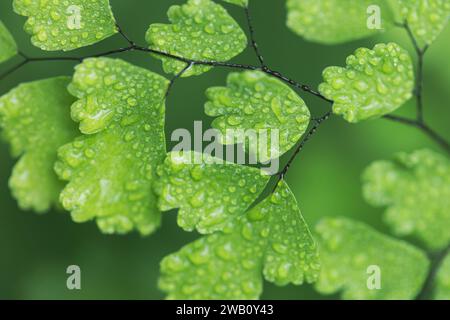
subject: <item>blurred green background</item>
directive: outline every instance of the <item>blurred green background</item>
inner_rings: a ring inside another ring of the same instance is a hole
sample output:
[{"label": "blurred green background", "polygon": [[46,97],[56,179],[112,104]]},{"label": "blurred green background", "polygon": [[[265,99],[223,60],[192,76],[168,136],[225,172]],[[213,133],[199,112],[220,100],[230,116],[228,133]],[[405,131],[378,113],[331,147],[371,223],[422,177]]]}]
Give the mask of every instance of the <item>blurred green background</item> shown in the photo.
[{"label": "blurred green background", "polygon": [[[172,212],[164,214],[163,225],[155,235],[143,238],[136,234],[124,236],[101,235],[94,223],[74,224],[66,212],[54,212],[42,215],[20,211],[8,188],[8,178],[15,160],[10,157],[7,144],[0,143],[0,299],[160,299],[165,296],[156,287],[159,270],[159,260],[198,236],[193,233],[186,233],[176,226],[176,213]],[[382,209],[374,209],[364,202],[361,195],[360,174],[371,161],[390,157],[396,152],[426,147],[439,150],[436,145],[416,129],[384,120],[377,120],[351,125],[336,117],[323,125],[295,162],[287,178],[299,202],[303,215],[312,227],[322,216],[344,215],[363,221],[384,232],[388,231],[381,221]],[[316,87],[320,83],[322,70],[328,65],[344,65],[345,57],[361,46],[372,47],[376,42],[396,41],[413,53],[410,43],[402,30],[395,30],[378,37],[336,46],[325,46],[307,42],[292,33],[285,25],[286,10],[283,0],[252,1],[251,8],[258,43],[269,66],[299,81]],[[425,119],[439,132],[449,138],[448,129],[450,110],[448,106],[450,77],[448,62],[450,55],[450,31],[448,27],[427,53],[425,72]],[[181,80],[176,83],[167,102],[167,138],[175,128],[193,129],[193,120],[204,120],[204,128],[211,122],[203,113],[204,91],[210,86],[224,84],[228,70],[218,68],[201,76]],[[166,11],[170,5],[185,2],[173,0],[111,0],[116,19],[132,39],[143,45],[145,31],[152,22],[167,22]],[[40,62],[28,65],[0,82],[0,95],[5,93],[20,83],[60,75],[72,75],[74,62]],[[12,1],[2,0],[0,4],[0,18],[11,31],[23,52],[34,57],[59,55],[61,53],[45,53],[32,46],[22,27],[25,20],[12,12]],[[309,285],[280,287],[265,282],[263,299],[301,299],[336,298],[336,296],[320,297]],[[88,48],[84,48],[67,54],[72,56],[96,53],[126,45],[119,35]],[[162,73],[160,62],[143,53],[126,53],[119,56],[137,65]],[[66,287],[66,267],[72,264],[80,265],[82,272],[82,291],[69,291]],[[300,92],[313,114],[320,115],[330,107],[318,99]],[[244,10],[227,4],[231,14],[245,27]],[[242,63],[256,64],[253,52],[249,50],[233,60]],[[415,107],[412,101],[400,108],[398,114],[413,116]],[[0,66],[0,73],[18,62],[17,58]]]}]

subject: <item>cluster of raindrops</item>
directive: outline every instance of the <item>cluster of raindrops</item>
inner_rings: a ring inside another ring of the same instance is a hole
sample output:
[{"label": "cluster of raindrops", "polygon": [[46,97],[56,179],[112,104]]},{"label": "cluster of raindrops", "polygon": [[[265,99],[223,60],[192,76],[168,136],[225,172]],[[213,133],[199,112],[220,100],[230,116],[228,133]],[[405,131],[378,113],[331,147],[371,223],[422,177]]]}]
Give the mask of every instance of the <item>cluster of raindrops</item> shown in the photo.
[{"label": "cluster of raindrops", "polygon": [[[171,7],[168,12],[169,21],[173,24],[152,24],[146,34],[146,40],[150,47],[154,49],[193,60],[208,61],[226,61],[234,57],[246,49],[247,43],[246,36],[238,24],[221,5],[217,4],[210,0],[189,0],[188,3],[181,6],[176,5]],[[177,74],[185,67],[185,63],[161,56],[156,56],[163,61],[164,72]],[[211,69],[210,66],[198,65],[191,68],[184,73],[183,76],[198,75]]]},{"label": "cluster of raindrops", "polygon": [[343,116],[346,121],[353,122],[380,117],[397,109],[411,98],[414,85],[414,77],[412,61],[407,51],[394,43],[378,44],[373,49],[361,48],[357,49],[354,54],[347,57],[345,68],[335,66],[326,68],[323,73],[324,82],[319,87],[319,91],[327,98],[334,101],[333,112]]},{"label": "cluster of raindrops", "polygon": [[16,55],[17,51],[17,46],[14,39],[9,31],[3,23],[4,22],[0,21],[0,63],[1,63],[11,58]]},{"label": "cluster of raindrops", "polygon": [[159,284],[162,290],[168,292],[168,298],[179,299],[257,299],[262,291],[262,272],[266,279],[279,285],[290,283],[300,284],[305,281],[312,282],[316,280],[320,268],[315,244],[298,208],[294,197],[283,181],[276,192],[246,213],[228,224],[224,230],[202,238],[186,246],[179,251],[165,258],[161,264],[162,277]]},{"label": "cluster of raindrops", "polygon": [[256,199],[267,184],[269,177],[264,175],[261,170],[224,161],[207,155],[194,152],[173,152],[168,154],[164,164],[157,168],[158,181],[155,185],[155,190],[159,197],[159,207],[163,212],[176,208],[180,208],[178,215],[178,225],[184,229],[191,231],[196,228],[201,233],[210,233],[218,230],[222,230],[229,221],[244,213],[247,209]]},{"label": "cluster of raindrops", "polygon": [[[413,299],[420,289],[427,275],[429,264],[426,254],[415,247],[400,240],[394,239],[380,233],[365,224],[345,218],[324,218],[316,226],[317,239],[319,243],[322,267],[320,276],[314,287],[323,294],[328,294],[340,292],[343,299],[354,299],[358,300],[375,299]],[[378,289],[370,288],[368,282],[370,266],[374,267],[381,272],[380,277],[381,285]]]},{"label": "cluster of raindrops", "polygon": [[450,163],[447,158],[433,151],[424,149],[409,153],[399,153],[394,161],[377,161],[367,168],[363,176],[363,189],[366,200],[375,206],[389,207],[385,214],[385,220],[393,229],[396,234],[400,236],[413,235],[419,238],[431,249],[437,249],[445,247],[450,242]]},{"label": "cluster of raindrops", "polygon": [[163,161],[165,153],[164,118],[164,96],[168,83],[166,79],[145,69],[139,68],[119,59],[99,58],[91,58],[78,65],[69,90],[79,100],[72,105],[72,118],[80,123],[80,129],[85,135],[59,149],[59,161],[56,165],[57,172],[62,179],[69,181],[61,196],[61,201],[66,209],[72,212],[72,216],[75,221],[81,222],[97,218],[98,226],[106,233],[124,233],[136,228],[143,234],[150,234],[160,223],[160,214],[156,204],[156,196],[152,192],[152,185],[156,177],[156,167]]},{"label": "cluster of raindrops", "polygon": [[94,1],[88,0],[14,0],[13,4],[15,12],[28,18],[25,24],[25,31],[30,34],[32,43],[43,50],[50,51],[62,50],[67,51],[75,49],[96,43],[116,33],[117,29],[110,5],[109,0],[98,0]]},{"label": "cluster of raindrops", "polygon": [[[227,87],[217,87],[209,88],[206,93],[209,101],[205,105],[205,113],[210,116],[220,116],[213,121],[213,127],[219,130],[222,134],[223,142],[227,144],[240,143],[246,143],[248,151],[258,156],[259,160],[263,162],[276,158],[285,153],[295,145],[304,133],[309,125],[310,113],[305,103],[290,87],[278,80],[259,71],[248,71],[240,73],[232,73],[228,76]],[[256,140],[248,139],[252,132],[257,136]]]},{"label": "cluster of raindrops", "polygon": [[430,44],[435,40],[445,27],[447,25],[450,15],[450,1],[446,0],[429,0],[425,1],[419,0],[399,0],[401,7],[401,14],[408,23],[415,37],[423,43]]},{"label": "cluster of raindrops", "polygon": [[4,138],[10,143],[13,156],[21,157],[19,161],[14,168],[9,183],[11,189],[21,208],[26,209],[32,209],[38,212],[43,212],[58,204],[58,195],[61,190],[62,186],[53,171],[53,164],[56,160],[57,148],[71,140],[76,136],[76,126],[70,118],[69,108],[74,99],[66,90],[70,77],[59,77],[22,84],[0,98],[0,127]]}]

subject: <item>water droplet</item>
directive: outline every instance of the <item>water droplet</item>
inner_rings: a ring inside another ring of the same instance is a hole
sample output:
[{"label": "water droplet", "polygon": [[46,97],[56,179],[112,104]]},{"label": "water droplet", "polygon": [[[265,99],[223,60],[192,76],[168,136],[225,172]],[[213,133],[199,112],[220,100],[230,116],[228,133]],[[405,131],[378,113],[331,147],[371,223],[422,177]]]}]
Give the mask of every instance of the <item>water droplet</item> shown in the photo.
[{"label": "water droplet", "polygon": [[108,86],[109,86],[113,84],[117,81],[115,75],[107,75],[104,79],[104,84]]},{"label": "water droplet", "polygon": [[124,127],[124,126],[128,126],[133,124],[139,121],[140,120],[140,116],[138,115],[130,115],[132,116],[125,117],[121,120],[120,125]]},{"label": "water droplet", "polygon": [[393,73],[395,71],[394,67],[390,61],[386,61],[383,65],[382,70],[384,73],[389,74]]},{"label": "water droplet", "polygon": [[250,270],[255,268],[256,266],[256,262],[254,260],[248,259],[247,260],[243,260],[242,263],[242,267],[243,265],[244,269]]},{"label": "water droplet", "polygon": [[248,240],[252,240],[253,236],[253,229],[251,224],[247,223],[242,227],[241,233],[244,238],[244,239]]},{"label": "water droplet", "polygon": [[247,213],[247,215],[248,219],[252,221],[259,221],[264,219],[265,215],[262,210],[257,209],[259,208],[255,208],[251,210]]},{"label": "water droplet", "polygon": [[277,97],[276,97],[272,99],[271,104],[271,108],[273,112],[281,124],[286,122],[286,118],[283,116],[282,109],[282,104],[279,98]]},{"label": "water droplet", "polygon": [[130,131],[126,133],[124,137],[124,139],[126,142],[130,142],[131,141],[135,138],[135,134],[134,131]]},{"label": "water droplet", "polygon": [[270,233],[270,229],[268,228],[264,228],[260,233],[261,237],[266,238],[268,237]]},{"label": "water droplet", "polygon": [[278,267],[277,274],[279,279],[287,279],[289,275],[290,267],[291,269],[291,264],[287,263],[283,263]]},{"label": "water droplet", "polygon": [[126,183],[125,188],[128,191],[135,191],[139,189],[140,184],[141,183],[137,180],[133,181],[130,181]]},{"label": "water droplet", "polygon": [[384,95],[388,93],[388,88],[384,83],[380,82],[378,82],[377,87],[377,92],[380,94]]},{"label": "water droplet", "polygon": [[212,49],[211,48],[207,48],[203,51],[202,56],[205,58],[209,59],[213,59],[214,57],[214,53]]},{"label": "water droplet", "polygon": [[253,115],[255,111],[253,107],[251,105],[247,105],[244,109],[244,113],[247,115]]},{"label": "water droplet", "polygon": [[128,105],[132,107],[136,106],[138,102],[135,98],[129,98],[127,101]]},{"label": "water droplet", "polygon": [[52,20],[56,21],[60,20],[61,16],[57,11],[51,11],[50,15],[52,19]]},{"label": "water droplet", "polygon": [[38,40],[43,42],[47,40],[48,38],[47,34],[44,30],[40,30],[42,31],[38,32],[37,36]]},{"label": "water droplet", "polygon": [[261,82],[257,82],[259,83],[256,83],[254,87],[256,92],[263,92],[265,89],[264,83],[263,85]]},{"label": "water droplet", "polygon": [[356,78],[356,74],[355,71],[351,70],[347,71],[346,74],[347,78],[352,80]]},{"label": "water droplet", "polygon": [[232,24],[228,24],[226,25],[222,25],[221,28],[222,33],[227,34],[228,34],[234,30],[234,26]]},{"label": "water droplet", "polygon": [[251,294],[257,291],[255,286],[253,282],[247,281],[246,281],[242,283],[242,288],[243,292],[247,294]]}]

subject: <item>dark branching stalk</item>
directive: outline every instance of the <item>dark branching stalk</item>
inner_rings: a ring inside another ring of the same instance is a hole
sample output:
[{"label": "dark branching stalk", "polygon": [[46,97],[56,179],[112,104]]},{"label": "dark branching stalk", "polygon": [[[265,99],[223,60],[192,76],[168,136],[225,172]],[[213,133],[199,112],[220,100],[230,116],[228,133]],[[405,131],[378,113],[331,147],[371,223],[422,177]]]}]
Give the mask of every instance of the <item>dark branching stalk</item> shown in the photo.
[{"label": "dark branching stalk", "polygon": [[134,47],[136,45],[134,41],[129,37],[127,35],[123,30],[119,24],[117,22],[116,25],[117,30],[119,33],[125,40],[129,45],[130,47]]}]

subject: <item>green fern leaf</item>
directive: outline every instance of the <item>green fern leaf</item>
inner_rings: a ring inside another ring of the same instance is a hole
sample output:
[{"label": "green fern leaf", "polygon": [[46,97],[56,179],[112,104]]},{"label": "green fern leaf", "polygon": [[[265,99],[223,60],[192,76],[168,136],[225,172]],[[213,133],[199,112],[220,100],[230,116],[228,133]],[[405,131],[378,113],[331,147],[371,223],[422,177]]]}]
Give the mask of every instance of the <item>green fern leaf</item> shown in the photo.
[{"label": "green fern leaf", "polygon": [[0,126],[3,130],[3,137],[11,144],[12,154],[20,159],[14,168],[9,184],[14,195],[22,209],[33,209],[38,212],[45,212],[53,205],[59,204],[58,198],[63,185],[58,179],[53,170],[53,165],[56,159],[58,147],[66,143],[75,137],[77,133],[76,126],[70,119],[69,107],[74,102],[74,98],[68,93],[66,88],[70,81],[69,77],[58,77],[19,85],[19,86],[0,98]]},{"label": "green fern leaf", "polygon": [[323,73],[324,82],[319,86],[319,90],[325,97],[334,101],[333,112],[342,116],[349,122],[353,123],[372,118],[377,118],[394,111],[411,98],[414,85],[413,65],[409,53],[394,43],[378,44],[371,50],[364,48],[357,49],[354,54],[349,56],[346,61],[346,68],[332,66],[325,69]]},{"label": "green fern leaf", "polygon": [[94,1],[88,0],[54,1],[30,0],[14,0],[13,4],[14,10],[17,14],[28,17],[25,26],[25,31],[32,36],[31,39],[33,45],[47,51],[55,51],[60,50],[67,51],[90,45],[98,42],[116,33],[117,30],[114,18],[110,7],[109,0],[98,0]]},{"label": "green fern leaf", "polygon": [[165,211],[176,208],[180,208],[178,219],[179,226],[186,230],[191,231],[195,228],[201,233],[210,233],[224,228],[231,219],[243,214],[262,192],[268,181],[269,177],[263,175],[261,170],[232,163],[225,162],[220,159],[203,154],[191,152],[173,152],[168,155],[163,166],[158,169],[160,180],[157,185],[156,191],[159,196],[159,208]]},{"label": "green fern leaf", "polygon": [[[308,40],[325,44],[336,44],[367,37],[378,33],[392,26],[393,22],[393,14],[388,4],[383,0],[287,0],[287,6],[288,12],[287,25],[292,31]],[[381,25],[376,28],[368,28],[368,21],[372,13],[368,9],[375,5],[379,7],[381,15]]]},{"label": "green fern leaf", "polygon": [[168,80],[145,69],[136,67],[119,59],[99,58],[91,58],[77,66],[73,80],[68,90],[79,99],[72,107],[72,118],[80,123],[80,129],[85,135],[62,147],[58,153],[60,161],[56,165],[56,171],[62,179],[70,181],[60,196],[63,206],[71,212],[74,220],[80,222],[96,219],[98,225],[104,233],[126,233],[136,228],[142,234],[147,235],[160,225],[160,213],[157,208],[156,197],[151,191],[156,174],[156,167],[163,161],[165,154],[164,117],[165,112],[164,101]]},{"label": "green fern leaf", "polygon": [[248,7],[248,0],[222,0],[225,2],[237,5],[243,7]]},{"label": "green fern leaf", "polygon": [[388,206],[384,219],[393,229],[396,235],[402,236],[413,235],[421,239],[430,249],[438,249],[444,247],[450,243],[450,232],[448,227],[450,223],[450,162],[446,157],[429,150],[419,150],[410,154],[402,153],[398,154],[394,161],[377,161],[367,168],[363,176],[363,192],[367,201],[375,206]]},{"label": "green fern leaf", "polygon": [[205,236],[183,248],[179,251],[164,258],[161,264],[162,276],[159,283],[160,288],[168,293],[168,299],[257,299],[262,291],[262,273],[267,280],[278,285],[284,285],[291,283],[298,285],[305,281],[310,283],[316,280],[319,270],[318,256],[315,243],[301,214],[294,196],[285,183],[281,182],[276,192],[249,211],[232,222],[224,231]]},{"label": "green fern leaf", "polygon": [[[208,89],[206,93],[209,100],[205,106],[205,113],[210,116],[219,116],[213,123],[213,127],[221,132],[222,143],[226,144],[243,143],[247,144],[247,149],[251,154],[258,155],[258,159],[262,162],[279,157],[293,147],[305,132],[308,126],[310,118],[310,113],[304,102],[290,87],[278,80],[259,71],[248,71],[241,73],[231,73],[228,78],[226,87],[216,87]],[[251,130],[259,135],[258,140],[249,141],[250,134],[246,134],[247,130]],[[272,142],[272,135],[278,140]],[[267,142],[265,147],[264,143],[267,135]]]},{"label": "green fern leaf", "polygon": [[404,20],[407,21],[416,39],[423,44],[427,44],[429,45],[436,40],[436,39],[446,26],[450,17],[450,0],[429,0],[425,1],[421,0],[397,0],[399,3],[401,14]]},{"label": "green fern leaf", "polygon": [[17,54],[17,46],[15,41],[13,37],[9,31],[4,24],[0,20],[0,63],[4,62],[4,61],[8,60]]},{"label": "green fern leaf", "polygon": [[[182,6],[174,5],[168,11],[168,15],[169,19],[172,24],[152,24],[146,34],[146,40],[150,48],[194,60],[221,61],[226,61],[234,57],[243,51],[247,45],[247,40],[245,34],[236,22],[221,5],[217,4],[210,0],[190,0]],[[155,55],[162,60],[164,70],[168,73],[178,74],[186,67],[186,63],[162,56]],[[183,74],[184,77],[201,74],[211,69],[210,66],[198,65],[192,67]]]},{"label": "green fern leaf", "polygon": [[[417,295],[426,279],[429,263],[426,255],[420,250],[405,242],[388,237],[361,223],[342,218],[325,218],[315,227],[318,234],[319,248],[322,266],[322,271],[315,289],[324,294],[342,292],[342,298],[362,300],[371,299],[413,299]],[[373,275],[372,266],[379,270],[379,286],[370,280]]]},{"label": "green fern leaf", "polygon": [[440,266],[436,277],[434,289],[434,299],[439,300],[450,300],[450,252],[445,257]]}]

